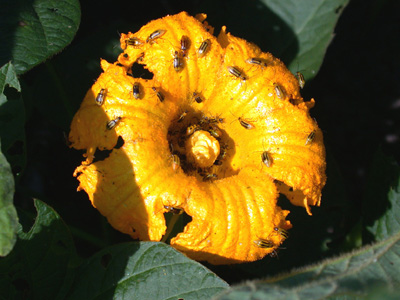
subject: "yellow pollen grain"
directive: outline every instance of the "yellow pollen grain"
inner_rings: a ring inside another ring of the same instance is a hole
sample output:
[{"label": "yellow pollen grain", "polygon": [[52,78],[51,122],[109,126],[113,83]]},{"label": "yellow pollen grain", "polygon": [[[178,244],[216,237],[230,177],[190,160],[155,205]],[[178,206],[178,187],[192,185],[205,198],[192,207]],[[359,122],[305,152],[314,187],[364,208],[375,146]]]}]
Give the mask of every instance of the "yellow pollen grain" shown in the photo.
[{"label": "yellow pollen grain", "polygon": [[214,163],[220,153],[220,146],[218,140],[213,137],[208,131],[200,130],[193,133],[186,141],[185,145],[186,151],[186,155],[189,161],[193,164],[201,168],[211,167]]}]

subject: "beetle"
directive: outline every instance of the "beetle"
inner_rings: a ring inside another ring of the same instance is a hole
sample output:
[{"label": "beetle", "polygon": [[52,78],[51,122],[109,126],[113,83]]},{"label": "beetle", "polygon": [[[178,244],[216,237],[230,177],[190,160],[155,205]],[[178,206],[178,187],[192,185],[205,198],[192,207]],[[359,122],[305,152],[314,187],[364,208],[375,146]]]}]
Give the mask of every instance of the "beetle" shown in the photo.
[{"label": "beetle", "polygon": [[184,63],[180,56],[178,51],[175,51],[173,61],[173,66],[175,71],[177,72],[181,71],[184,65]]},{"label": "beetle", "polygon": [[203,102],[203,100],[199,93],[195,92],[193,92],[193,97],[196,102],[199,103]]},{"label": "beetle", "polygon": [[300,88],[303,89],[305,85],[305,79],[302,73],[298,72],[296,72],[298,81],[299,83]]},{"label": "beetle", "polygon": [[210,39],[207,39],[203,41],[197,51],[198,57],[200,58],[204,57],[210,47],[211,43]]},{"label": "beetle", "polygon": [[275,246],[273,242],[267,239],[258,238],[260,239],[253,241],[256,245],[257,246],[261,248],[273,248]]},{"label": "beetle", "polygon": [[261,156],[262,161],[268,168],[272,166],[272,159],[268,152],[266,151],[264,151]]},{"label": "beetle", "polygon": [[316,135],[316,131],[313,130],[308,136],[306,140],[305,145],[311,144],[314,140]]},{"label": "beetle", "polygon": [[241,126],[245,128],[246,129],[250,130],[255,128],[255,125],[248,121],[240,117],[238,119]]},{"label": "beetle", "polygon": [[274,227],[274,229],[273,229],[276,233],[280,235],[285,239],[287,239],[289,235],[288,231],[282,228],[278,227]]},{"label": "beetle", "polygon": [[168,210],[167,211],[168,213],[172,213],[176,215],[179,215],[183,213],[183,209],[181,208],[170,206],[164,205],[164,208]]},{"label": "beetle", "polygon": [[97,95],[95,99],[95,103],[100,106],[104,103],[106,92],[107,94],[107,90],[105,89],[103,87]]},{"label": "beetle", "polygon": [[132,47],[136,48],[140,47],[143,43],[140,39],[135,37],[132,37],[127,39],[126,38],[125,42],[128,47],[128,45],[130,46],[134,46]]},{"label": "beetle", "polygon": [[133,95],[135,99],[140,99],[140,84],[139,82],[135,82],[133,85]]},{"label": "beetle", "polygon": [[283,99],[285,98],[285,93],[282,88],[278,83],[275,83],[273,84],[275,93],[278,98],[282,100]]},{"label": "beetle", "polygon": [[109,121],[106,125],[106,128],[109,130],[113,129],[119,122],[121,119],[121,117],[118,117],[114,119]]},{"label": "beetle", "polygon": [[188,126],[186,130],[186,135],[189,136],[195,132],[196,131],[201,130],[201,126],[200,126],[196,124],[191,124],[193,125]]},{"label": "beetle", "polygon": [[183,112],[179,117],[177,121],[178,122],[182,122],[183,120],[186,116],[188,112],[187,108],[186,110],[183,111]]},{"label": "beetle", "polygon": [[150,34],[146,40],[146,43],[152,43],[157,39],[164,35],[165,34],[167,30],[161,29],[157,29],[159,30],[156,30],[152,33]]},{"label": "beetle", "polygon": [[156,95],[161,103],[162,102],[165,100],[165,96],[159,91],[158,91],[156,87],[152,87],[152,89],[156,94]]},{"label": "beetle", "polygon": [[182,57],[185,57],[187,54],[188,50],[190,46],[190,41],[188,37],[184,35],[181,37],[180,44]]},{"label": "beetle", "polygon": [[241,79],[242,81],[246,81],[247,79],[247,77],[236,67],[232,66],[228,66],[228,70],[230,74],[236,77]]},{"label": "beetle", "polygon": [[180,166],[180,159],[178,155],[174,154],[172,156],[172,167],[174,171],[178,171],[177,170]]},{"label": "beetle", "polygon": [[259,66],[260,66],[262,70],[263,68],[268,66],[266,61],[260,58],[250,58],[244,61],[246,62],[246,63]]},{"label": "beetle", "polygon": [[218,178],[217,174],[213,173],[208,173],[209,174],[205,174],[203,177],[203,181],[213,181],[217,179]]}]

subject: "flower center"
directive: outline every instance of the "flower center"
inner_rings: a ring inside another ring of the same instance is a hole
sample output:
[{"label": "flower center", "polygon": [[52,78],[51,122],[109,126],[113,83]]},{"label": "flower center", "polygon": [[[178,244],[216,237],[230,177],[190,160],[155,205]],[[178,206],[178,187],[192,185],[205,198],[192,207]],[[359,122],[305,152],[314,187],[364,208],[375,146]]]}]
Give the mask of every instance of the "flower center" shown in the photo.
[{"label": "flower center", "polygon": [[185,143],[186,155],[189,162],[198,167],[203,168],[207,168],[212,166],[216,160],[220,153],[220,146],[219,141],[215,138],[207,131],[203,130],[200,130],[195,132],[187,139]]},{"label": "flower center", "polygon": [[236,174],[230,165],[234,148],[234,144],[227,134],[224,129],[224,124],[225,120],[219,116],[209,114],[205,114],[201,111],[196,111],[188,107],[182,109],[174,118],[169,127],[167,138],[170,147],[171,155],[178,163],[174,163],[175,170],[179,166],[185,174],[196,177],[198,180],[210,182],[224,178]]}]

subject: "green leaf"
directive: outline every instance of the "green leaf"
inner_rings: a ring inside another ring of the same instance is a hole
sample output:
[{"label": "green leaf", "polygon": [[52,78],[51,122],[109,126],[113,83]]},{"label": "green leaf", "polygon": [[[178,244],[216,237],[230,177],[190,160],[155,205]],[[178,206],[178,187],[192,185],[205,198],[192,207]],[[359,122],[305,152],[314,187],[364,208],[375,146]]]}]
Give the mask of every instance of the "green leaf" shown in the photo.
[{"label": "green leaf", "polygon": [[263,51],[270,52],[284,62],[292,72],[301,71],[307,80],[315,77],[322,63],[326,50],[334,35],[333,32],[338,19],[349,0],[309,0],[305,1],[293,0],[271,0],[249,1],[236,0],[227,2],[217,2],[213,0],[204,1],[200,9],[208,14],[210,24],[218,29],[223,25],[227,25],[227,31],[235,35],[257,44]]},{"label": "green leaf", "polygon": [[289,274],[269,279],[249,282],[234,287],[223,294],[216,297],[217,300],[239,299],[241,300],[252,299],[324,299],[328,297],[332,300],[339,296],[339,299],[353,299],[356,297],[364,297],[372,290],[378,287],[386,289],[390,291],[399,286],[400,282],[400,268],[398,268],[400,261],[400,232],[394,236],[371,246],[367,246],[356,251],[348,253],[337,258],[326,260],[316,265],[295,271]]},{"label": "green leaf", "polygon": [[225,282],[200,264],[189,259],[177,251],[163,243],[143,242],[131,242],[110,247],[101,251],[88,260],[82,267],[76,279],[69,299],[127,299],[131,300],[138,299],[150,299],[154,300],[161,299],[177,299],[182,298],[186,300],[194,299],[195,300],[208,299],[229,286]]},{"label": "green leaf", "polygon": [[378,150],[373,159],[371,168],[369,175],[365,199],[362,210],[364,227],[363,242],[368,244],[372,241],[380,241],[387,238],[400,231],[400,167],[393,158],[388,157]]},{"label": "green leaf", "polygon": [[53,0],[0,0],[0,5],[2,8],[0,12],[0,43],[2,46],[0,52],[0,66],[8,61],[12,60],[18,74],[23,73],[32,68],[63,49],[67,45],[71,42],[79,26],[80,18],[80,8],[78,0],[65,0],[61,1]]},{"label": "green leaf", "polygon": [[76,259],[75,248],[69,232],[65,224],[54,210],[39,200],[34,201],[38,214],[33,225],[29,231],[25,233],[20,229],[17,242],[12,252],[6,257],[0,261],[0,289],[3,299],[65,299],[65,295],[73,281],[73,260]]},{"label": "green leaf", "polygon": [[[22,170],[25,166],[26,162],[25,135],[25,110],[23,101],[20,93],[16,93],[15,90],[21,92],[21,89],[13,63],[9,62],[0,68],[0,134],[2,145],[2,149],[14,170],[18,172]],[[15,89],[7,89],[7,86]]]},{"label": "green leaf", "polygon": [[287,1],[273,0],[260,0],[264,3],[278,16],[279,16],[294,33],[293,37],[285,40],[278,55],[285,61],[289,58],[292,48],[298,48],[294,59],[288,62],[288,67],[292,72],[301,71],[307,79],[313,78],[317,73],[322,63],[326,50],[334,35],[333,32],[341,12],[347,4],[349,0],[311,0],[305,1],[291,0]]},{"label": "green leaf", "polygon": [[0,150],[0,229],[1,227],[0,236],[0,256],[6,256],[12,249],[16,241],[16,235],[18,227],[18,217],[15,208],[13,204],[14,192],[14,179],[11,170],[10,166]]},{"label": "green leaf", "polygon": [[8,85],[14,88],[20,92],[21,88],[19,83],[15,69],[11,62],[8,62],[8,63],[1,67],[0,72],[0,105],[4,103],[4,101],[6,101],[5,97],[3,94],[4,90],[7,84]]}]

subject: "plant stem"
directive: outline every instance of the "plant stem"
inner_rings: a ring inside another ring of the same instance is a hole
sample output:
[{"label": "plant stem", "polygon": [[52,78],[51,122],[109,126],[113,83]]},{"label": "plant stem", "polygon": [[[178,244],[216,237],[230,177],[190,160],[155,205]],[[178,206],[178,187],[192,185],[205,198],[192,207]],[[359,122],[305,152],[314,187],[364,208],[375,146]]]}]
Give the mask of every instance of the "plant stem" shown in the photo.
[{"label": "plant stem", "polygon": [[180,215],[181,214],[173,214],[172,217],[169,222],[167,226],[167,230],[161,241],[165,243],[174,227],[174,226],[178,219]]}]

